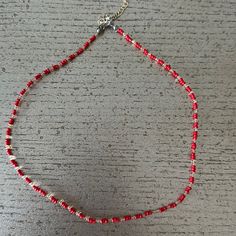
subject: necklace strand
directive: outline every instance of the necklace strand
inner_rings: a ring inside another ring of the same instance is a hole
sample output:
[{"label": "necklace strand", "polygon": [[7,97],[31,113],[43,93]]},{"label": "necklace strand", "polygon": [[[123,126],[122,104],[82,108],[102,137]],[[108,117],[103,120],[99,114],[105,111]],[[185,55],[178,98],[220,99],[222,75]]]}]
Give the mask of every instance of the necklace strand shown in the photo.
[{"label": "necklace strand", "polygon": [[[103,224],[110,223],[115,223],[137,219],[139,219],[164,212],[169,209],[174,208],[182,202],[190,192],[195,181],[194,175],[196,171],[196,143],[198,136],[198,105],[195,94],[191,88],[179,74],[168,64],[163,60],[157,57],[151,53],[139,43],[133,39],[130,35],[125,33],[123,29],[113,24],[113,18],[116,19],[124,12],[128,5],[128,1],[124,1],[124,4],[120,10],[112,16],[106,17],[102,28],[100,27],[97,33],[92,36],[84,45],[75,52],[71,54],[66,58],[37,74],[32,79],[28,81],[25,87],[20,91],[13,108],[6,132],[5,146],[6,152],[9,157],[10,162],[18,174],[34,191],[39,193],[43,197],[47,198],[54,204],[56,204],[67,210],[71,213],[91,224],[99,223]],[[108,26],[112,27],[114,31],[118,33],[127,43],[139,51],[153,63],[154,63],[168,73],[175,83],[185,90],[192,104],[192,118],[193,122],[192,127],[192,140],[190,148],[190,157],[189,155],[190,162],[188,183],[181,193],[174,201],[154,209],[149,209],[132,215],[116,216],[108,218],[105,217],[101,218],[96,218],[88,215],[81,210],[70,205],[66,200],[57,198],[53,193],[46,190],[30,177],[25,172],[16,159],[16,157],[13,153],[12,136],[12,132],[15,121],[20,110],[19,110],[24,98],[27,94],[34,86],[34,85],[53,72],[58,70],[74,60],[77,57],[84,53],[97,38],[100,32],[104,30]]]}]

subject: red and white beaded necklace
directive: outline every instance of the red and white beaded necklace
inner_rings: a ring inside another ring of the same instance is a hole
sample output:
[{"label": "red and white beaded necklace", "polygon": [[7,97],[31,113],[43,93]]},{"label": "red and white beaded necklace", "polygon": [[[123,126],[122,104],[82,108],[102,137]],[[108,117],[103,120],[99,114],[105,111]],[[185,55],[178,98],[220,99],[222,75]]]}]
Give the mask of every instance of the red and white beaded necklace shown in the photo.
[{"label": "red and white beaded necklace", "polygon": [[[111,223],[115,223],[137,219],[139,219],[164,212],[171,208],[174,208],[183,201],[190,192],[194,183],[194,175],[196,171],[196,143],[198,135],[198,104],[196,100],[196,96],[192,89],[186,83],[182,77],[166,63],[161,59],[159,59],[151,53],[139,43],[134,40],[129,34],[124,33],[123,29],[117,26],[113,23],[124,11],[128,6],[128,1],[124,0],[120,9],[113,15],[105,15],[98,20],[98,28],[97,33],[92,36],[84,45],[75,52],[59,62],[59,63],[52,66],[35,75],[33,79],[29,80],[24,88],[20,91],[13,108],[6,132],[5,146],[7,155],[9,156],[10,162],[17,172],[20,177],[37,192],[43,197],[45,197],[50,200],[53,204],[57,204],[71,213],[91,224],[99,223],[104,224]],[[31,177],[29,177],[18,163],[16,157],[13,153],[12,140],[12,131],[22,100],[26,96],[28,91],[37,83],[45,77],[53,72],[58,70],[66,65],[84,52],[96,39],[100,33],[109,27],[116,31],[128,44],[133,46],[152,62],[156,64],[169,74],[172,79],[186,91],[189,98],[192,103],[192,118],[193,122],[192,129],[193,129],[192,136],[192,140],[190,150],[190,173],[187,186],[174,202],[172,202],[153,210],[147,210],[133,215],[117,216],[106,218],[95,218],[87,215],[80,210],[72,206],[67,201],[58,198],[52,193],[39,186]]]}]

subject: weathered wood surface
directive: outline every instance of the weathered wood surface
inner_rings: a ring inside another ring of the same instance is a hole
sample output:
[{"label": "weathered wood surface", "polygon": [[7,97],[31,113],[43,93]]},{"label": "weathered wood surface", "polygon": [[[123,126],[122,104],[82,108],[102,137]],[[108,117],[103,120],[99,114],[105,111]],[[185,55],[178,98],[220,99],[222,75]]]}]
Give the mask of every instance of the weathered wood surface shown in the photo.
[{"label": "weathered wood surface", "polygon": [[[109,216],[116,214],[132,213],[148,208],[154,208],[175,199],[187,182],[188,170],[188,155],[191,131],[190,104],[186,95],[174,85],[170,78],[152,65],[111,31],[107,31],[86,53],[64,69],[48,77],[35,87],[26,99],[14,131],[14,146],[20,163],[28,170],[28,174],[37,179],[43,186],[95,216]],[[200,108],[200,136],[198,144],[198,162],[195,188],[185,202],[175,209],[148,219],[113,225],[88,225],[37,195],[19,179],[8,163],[1,138],[0,181],[0,235],[87,235],[91,236],[126,235],[221,235],[234,236],[236,231],[235,202],[235,157],[236,101],[235,96],[236,64],[236,21],[235,16],[236,4],[234,0],[198,1],[167,0],[163,1],[130,1],[130,7],[117,23],[155,54],[167,60],[192,86],[198,96]],[[1,130],[5,129],[12,104],[16,96],[16,92],[36,73],[74,51],[90,36],[95,32],[97,17],[108,11],[112,12],[119,7],[120,1],[110,0],[97,1],[57,0],[53,1],[35,0],[1,0],[0,5],[0,55],[1,59],[0,90],[0,104]]]}]

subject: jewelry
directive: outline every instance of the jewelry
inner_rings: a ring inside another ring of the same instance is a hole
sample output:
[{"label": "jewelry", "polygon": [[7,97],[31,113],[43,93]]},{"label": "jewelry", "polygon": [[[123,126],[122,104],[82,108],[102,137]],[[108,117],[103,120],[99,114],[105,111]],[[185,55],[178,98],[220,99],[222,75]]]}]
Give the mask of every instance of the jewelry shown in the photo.
[{"label": "jewelry", "polygon": [[[13,108],[6,132],[6,137],[5,142],[6,152],[9,157],[11,163],[21,178],[43,197],[48,198],[53,204],[58,204],[63,208],[67,210],[72,214],[74,214],[80,218],[91,224],[98,223],[104,224],[109,223],[116,223],[136,219],[140,219],[155,214],[164,212],[171,208],[174,208],[184,200],[191,190],[195,180],[194,175],[196,171],[196,143],[198,135],[198,105],[195,94],[188,84],[184,80],[176,71],[172,69],[170,65],[164,62],[164,60],[158,58],[151,53],[139,43],[133,39],[130,35],[125,33],[122,28],[114,25],[114,21],[123,14],[123,13],[128,6],[128,1],[124,0],[122,6],[115,14],[111,15],[107,14],[99,18],[97,33],[92,36],[85,44],[74,53],[73,53],[66,58],[46,69],[42,72],[35,75],[33,79],[28,81],[25,88],[20,91]],[[120,217],[116,216],[109,218],[95,218],[87,215],[80,210],[72,206],[66,201],[62,199],[59,199],[50,192],[46,191],[43,187],[41,187],[30,177],[26,175],[22,168],[17,162],[16,157],[13,153],[12,140],[12,131],[21,103],[29,90],[37,83],[45,77],[53,72],[58,70],[74,60],[77,57],[83,53],[96,39],[96,38],[109,27],[116,31],[128,44],[133,46],[152,62],[160,67],[169,74],[172,79],[186,91],[192,103],[192,117],[193,121],[192,130],[192,140],[190,150],[190,173],[187,186],[174,202],[172,202],[153,210],[148,210],[135,214],[122,216]]]}]

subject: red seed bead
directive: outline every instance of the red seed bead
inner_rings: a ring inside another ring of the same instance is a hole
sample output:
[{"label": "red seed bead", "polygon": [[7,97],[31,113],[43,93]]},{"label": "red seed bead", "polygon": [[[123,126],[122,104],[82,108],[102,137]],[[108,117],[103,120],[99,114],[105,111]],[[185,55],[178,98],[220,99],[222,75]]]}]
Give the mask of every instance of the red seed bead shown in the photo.
[{"label": "red seed bead", "polygon": [[197,113],[193,113],[192,118],[194,119],[198,119],[198,114]]},{"label": "red seed bead", "polygon": [[88,221],[89,222],[87,223],[94,224],[96,223],[96,219],[94,218],[89,218]]},{"label": "red seed bead", "polygon": [[165,62],[161,59],[158,59],[157,63],[162,66],[164,63]]},{"label": "red seed bead", "polygon": [[183,194],[179,196],[178,200],[181,202],[185,199],[186,195],[185,197],[185,194]]},{"label": "red seed bead", "polygon": [[144,48],[143,50],[143,54],[146,56],[147,56],[149,52],[148,51],[148,50]]},{"label": "red seed bead", "polygon": [[139,213],[140,214],[136,214],[135,217],[136,219],[140,219],[143,218],[143,214]]},{"label": "red seed bead", "polygon": [[172,204],[171,202],[168,206],[171,208],[175,208],[177,205],[174,201]]},{"label": "red seed bead", "polygon": [[43,195],[43,197],[47,195],[47,192],[39,187],[38,186],[37,192],[39,192],[42,197]]},{"label": "red seed bead", "polygon": [[195,180],[193,176],[190,176],[189,178],[189,182],[193,184]]},{"label": "red seed bead", "polygon": [[20,169],[16,171],[19,173],[17,174],[21,177],[24,176],[24,172]]},{"label": "red seed bead", "polygon": [[145,214],[143,215],[148,216],[153,214],[153,211],[152,210],[148,210],[143,213]]},{"label": "red seed bead", "polygon": [[196,171],[196,165],[191,165],[190,169],[194,174]]},{"label": "red seed bead", "polygon": [[54,65],[52,65],[53,70],[59,70],[60,68],[60,66],[56,64]]},{"label": "red seed bead", "polygon": [[14,118],[10,118],[9,122],[7,122],[11,125],[13,125],[15,121],[15,119]]},{"label": "red seed bead", "polygon": [[117,223],[120,222],[120,218],[118,217],[113,217],[112,220],[113,223]]},{"label": "red seed bead", "polygon": [[75,214],[76,213],[76,209],[74,207],[70,207],[72,208],[69,208],[69,212],[72,214]]},{"label": "red seed bead", "polygon": [[134,46],[138,49],[140,50],[142,48],[141,44],[140,44],[137,42],[135,42]]},{"label": "red seed bead", "polygon": [[84,51],[84,49],[83,48],[79,48],[77,51],[77,55],[79,55],[83,53]]},{"label": "red seed bead", "polygon": [[17,112],[14,108],[12,111],[12,115],[14,115],[15,116]]},{"label": "red seed bead", "polygon": [[67,59],[63,59],[60,63],[63,67],[64,66],[67,64],[68,64],[68,63]]},{"label": "red seed bead", "polygon": [[191,147],[192,150],[195,150],[196,148],[196,143],[194,142],[192,142]]},{"label": "red seed bead", "polygon": [[123,217],[125,221],[128,221],[132,219],[132,216],[131,215],[127,215]]},{"label": "red seed bead", "polygon": [[16,98],[15,105],[15,106],[19,106],[19,105],[21,101],[21,99],[19,97],[17,100]]},{"label": "red seed bead", "polygon": [[59,204],[64,208],[67,209],[69,205],[64,201]]},{"label": "red seed bead", "polygon": [[36,74],[35,77],[35,79],[38,80],[42,79],[42,74],[38,73],[40,74]]},{"label": "red seed bead", "polygon": [[33,84],[34,82],[31,80],[27,82],[27,87],[29,87],[30,88]]},{"label": "red seed bead", "polygon": [[45,197],[47,194],[48,193],[44,190],[40,188],[39,192],[41,196]]},{"label": "red seed bead", "polygon": [[167,207],[165,206],[161,207],[159,209],[160,212],[165,212],[167,209]]},{"label": "red seed bead", "polygon": [[39,192],[40,191],[40,187],[35,185],[34,185],[31,187],[35,190],[33,191]]},{"label": "red seed bead", "polygon": [[125,38],[128,43],[132,43],[132,38],[130,37],[131,36],[127,34],[125,37]]},{"label": "red seed bead", "polygon": [[7,146],[11,145],[11,140],[10,139],[6,139],[5,141],[5,145],[9,145]]},{"label": "red seed bead", "polygon": [[49,68],[47,68],[42,72],[47,75],[51,73],[51,72]]},{"label": "red seed bead", "polygon": [[11,149],[6,149],[7,156],[8,155],[12,155],[13,154]]},{"label": "red seed bead", "polygon": [[190,155],[190,159],[193,160],[197,159],[196,158],[196,154],[195,153],[191,153]]},{"label": "red seed bead", "polygon": [[93,35],[89,40],[91,44],[93,41],[95,41],[96,37],[96,35]]},{"label": "red seed bead", "polygon": [[11,128],[7,128],[6,132],[7,133],[5,134],[10,136],[12,133],[12,129]]},{"label": "red seed bead", "polygon": [[167,71],[170,71],[171,67],[170,65],[167,65],[163,68]]},{"label": "red seed bead", "polygon": [[195,141],[198,137],[198,133],[199,132],[195,131],[193,133],[193,138]]},{"label": "red seed bead", "polygon": [[10,162],[14,167],[18,167],[19,166],[16,160],[10,160]]},{"label": "red seed bead", "polygon": [[26,183],[30,184],[31,182],[32,184],[32,180],[28,177],[25,178]]},{"label": "red seed bead", "polygon": [[110,221],[106,218],[103,218],[100,220],[101,224],[106,224]]},{"label": "red seed bead", "polygon": [[86,42],[84,45],[84,49],[87,49],[89,46],[89,42]]},{"label": "red seed bead", "polygon": [[71,54],[70,56],[69,54],[69,59],[72,60],[73,60],[77,57],[76,56],[75,54]]},{"label": "red seed bead", "polygon": [[84,219],[86,217],[85,214],[84,214],[80,212],[80,213],[77,214],[77,217],[78,215],[80,219]]},{"label": "red seed bead", "polygon": [[41,193],[42,189],[39,187],[38,186],[38,191],[37,192]]},{"label": "red seed bead", "polygon": [[185,89],[189,94],[192,90],[188,85]]},{"label": "red seed bead", "polygon": [[59,203],[58,202],[58,199],[53,196],[51,196],[50,199],[51,202],[55,204]]},{"label": "red seed bead", "polygon": [[121,28],[118,28],[117,33],[121,35],[122,37],[124,33],[124,32]]},{"label": "red seed bead", "polygon": [[192,188],[189,186],[188,185],[185,189],[185,191],[188,195],[189,193],[190,192]]},{"label": "red seed bead", "polygon": [[196,100],[196,97],[194,93],[193,92],[188,95],[191,100]]},{"label": "red seed bead", "polygon": [[176,78],[180,75],[175,71],[173,71],[171,74],[173,78]]},{"label": "red seed bead", "polygon": [[150,59],[155,61],[157,59],[155,55],[151,54],[149,56]]},{"label": "red seed bead", "polygon": [[178,81],[181,86],[184,86],[185,84],[185,80],[184,82],[183,78],[180,78]]},{"label": "red seed bead", "polygon": [[197,110],[198,109],[198,105],[195,101],[192,105],[192,110]]},{"label": "red seed bead", "polygon": [[96,39],[96,35],[93,35],[90,39],[90,41],[91,43],[95,41]]},{"label": "red seed bead", "polygon": [[[198,128],[198,122],[194,122],[192,127],[194,128]],[[194,119],[197,119],[195,115]],[[196,114],[196,113],[195,112],[195,114]]]},{"label": "red seed bead", "polygon": [[22,96],[26,93],[26,89],[22,89],[20,92],[21,97]]}]

